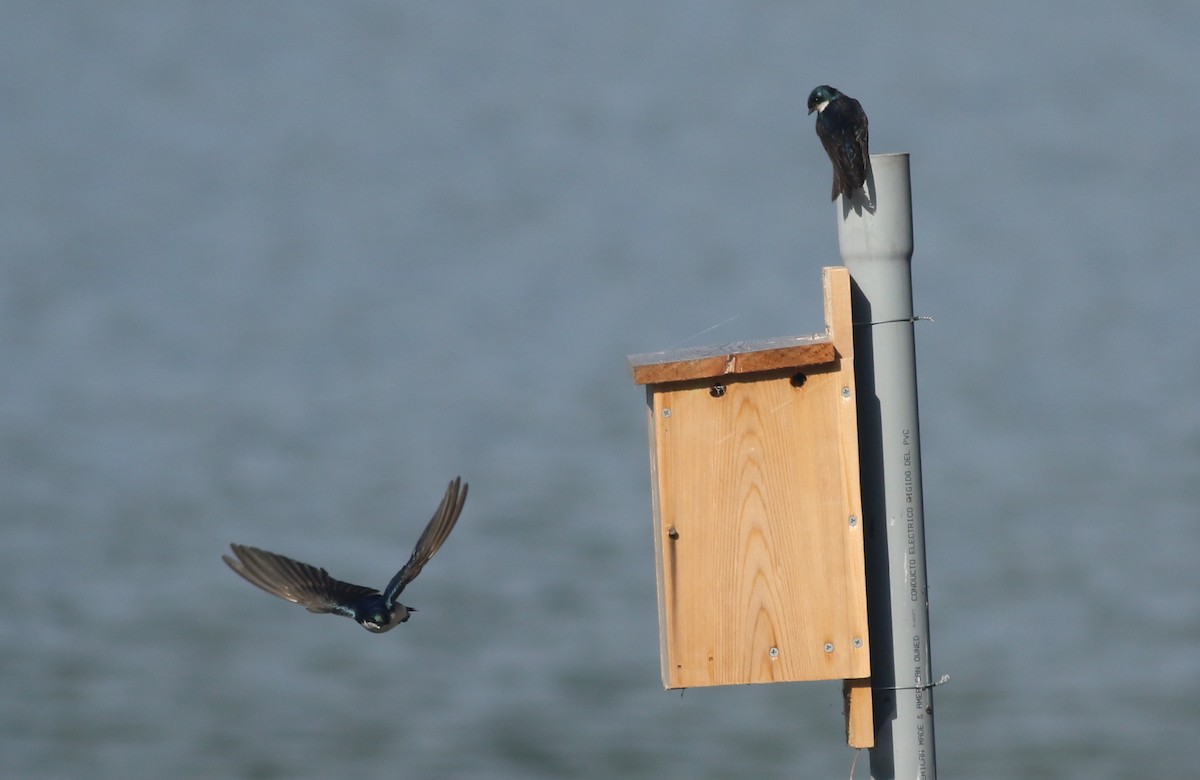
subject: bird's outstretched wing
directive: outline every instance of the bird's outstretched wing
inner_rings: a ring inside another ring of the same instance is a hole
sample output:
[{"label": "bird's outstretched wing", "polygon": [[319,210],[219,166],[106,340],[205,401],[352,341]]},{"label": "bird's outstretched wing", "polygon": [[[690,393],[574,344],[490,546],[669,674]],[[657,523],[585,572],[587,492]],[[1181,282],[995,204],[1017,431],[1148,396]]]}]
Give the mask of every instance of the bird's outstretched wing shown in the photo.
[{"label": "bird's outstretched wing", "polygon": [[422,569],[438,550],[452,531],[463,508],[469,487],[461,482],[461,477],[456,477],[449,484],[441,503],[417,542],[409,559],[391,580],[384,591],[384,597],[390,607],[395,604],[399,595],[408,583],[415,579]]},{"label": "bird's outstretched wing", "polygon": [[354,618],[354,609],[349,605],[366,596],[379,595],[376,589],[344,582],[333,578],[323,568],[319,568],[254,547],[231,544],[231,548],[236,557],[221,556],[227,565],[250,583],[277,597],[305,606],[309,611],[319,613],[334,613]]}]

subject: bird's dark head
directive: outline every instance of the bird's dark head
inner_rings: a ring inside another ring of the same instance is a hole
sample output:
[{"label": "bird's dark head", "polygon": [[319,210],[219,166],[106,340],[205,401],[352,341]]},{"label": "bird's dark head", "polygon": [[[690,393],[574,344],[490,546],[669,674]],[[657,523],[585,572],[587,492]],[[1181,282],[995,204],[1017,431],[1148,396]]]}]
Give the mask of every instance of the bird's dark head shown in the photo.
[{"label": "bird's dark head", "polygon": [[824,110],[824,107],[842,94],[836,89],[827,85],[821,85],[814,89],[810,94],[807,101],[807,107],[809,115],[815,111],[819,112]]},{"label": "bird's dark head", "polygon": [[409,613],[415,610],[398,602],[390,604],[378,593],[362,600],[356,607],[353,617],[360,625],[369,631],[376,633],[383,633],[408,620]]}]

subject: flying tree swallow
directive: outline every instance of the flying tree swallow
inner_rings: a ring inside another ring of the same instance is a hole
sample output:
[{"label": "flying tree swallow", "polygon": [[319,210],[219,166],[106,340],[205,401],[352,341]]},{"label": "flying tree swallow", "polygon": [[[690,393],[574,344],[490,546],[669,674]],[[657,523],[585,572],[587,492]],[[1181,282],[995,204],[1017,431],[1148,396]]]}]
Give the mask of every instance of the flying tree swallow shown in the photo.
[{"label": "flying tree swallow", "polygon": [[275,596],[305,606],[310,612],[337,614],[352,618],[370,632],[383,633],[406,621],[415,609],[400,603],[398,597],[408,583],[414,580],[451,533],[462,510],[467,496],[468,486],[457,476],[448,486],[440,505],[418,540],[409,559],[382,591],[333,579],[324,569],[253,547],[230,544],[236,558],[221,556],[227,565],[250,583]]},{"label": "flying tree swallow", "polygon": [[833,173],[832,200],[836,200],[839,193],[849,199],[855,191],[863,187],[870,167],[868,144],[868,119],[859,101],[842,93],[827,84],[816,88],[810,93],[807,103],[808,113],[817,112],[815,127],[818,136],[832,163]]}]

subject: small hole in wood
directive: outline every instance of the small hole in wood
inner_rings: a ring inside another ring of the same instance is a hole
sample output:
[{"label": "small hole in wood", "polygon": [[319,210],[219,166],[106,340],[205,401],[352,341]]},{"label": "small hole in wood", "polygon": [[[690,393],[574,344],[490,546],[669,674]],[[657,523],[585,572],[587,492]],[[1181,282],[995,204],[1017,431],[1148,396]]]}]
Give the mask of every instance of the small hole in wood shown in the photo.
[{"label": "small hole in wood", "polygon": [[796,373],[791,377],[790,382],[791,386],[797,389],[803,387],[807,380],[805,373]]}]

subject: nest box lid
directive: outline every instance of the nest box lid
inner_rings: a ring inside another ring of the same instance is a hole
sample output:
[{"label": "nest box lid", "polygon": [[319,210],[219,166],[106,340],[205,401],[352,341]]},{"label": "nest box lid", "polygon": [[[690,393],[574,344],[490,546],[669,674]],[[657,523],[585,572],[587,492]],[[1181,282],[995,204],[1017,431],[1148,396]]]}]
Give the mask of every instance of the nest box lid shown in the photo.
[{"label": "nest box lid", "polygon": [[843,268],[826,268],[823,277],[826,333],[680,349],[633,355],[626,360],[634,383],[641,385],[654,385],[793,368],[811,368],[834,363],[839,358],[853,358],[853,339],[848,306],[835,305],[834,297],[848,293],[848,275]]}]

